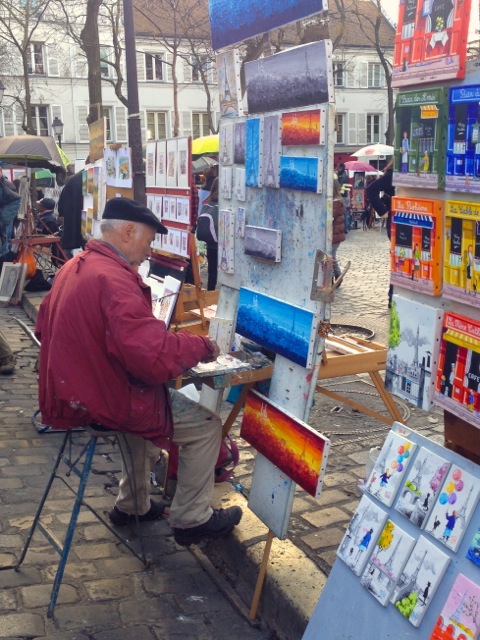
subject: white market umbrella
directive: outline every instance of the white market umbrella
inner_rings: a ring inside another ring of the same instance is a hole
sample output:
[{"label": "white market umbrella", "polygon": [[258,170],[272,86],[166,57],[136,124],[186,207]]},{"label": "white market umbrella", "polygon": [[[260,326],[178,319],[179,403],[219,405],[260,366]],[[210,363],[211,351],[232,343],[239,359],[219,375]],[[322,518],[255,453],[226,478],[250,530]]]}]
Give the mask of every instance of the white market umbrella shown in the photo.
[{"label": "white market umbrella", "polygon": [[364,147],[360,149],[355,152],[350,154],[355,157],[378,159],[381,156],[392,156],[394,153],[394,148],[395,147],[380,143],[376,143]]}]

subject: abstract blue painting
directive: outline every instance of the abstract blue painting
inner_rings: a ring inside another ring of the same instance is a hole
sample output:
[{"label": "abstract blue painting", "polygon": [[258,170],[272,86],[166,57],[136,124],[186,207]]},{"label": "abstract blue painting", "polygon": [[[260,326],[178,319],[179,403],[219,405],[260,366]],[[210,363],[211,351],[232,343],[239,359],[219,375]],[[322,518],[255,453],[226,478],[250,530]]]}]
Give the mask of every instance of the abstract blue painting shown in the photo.
[{"label": "abstract blue painting", "polygon": [[245,74],[248,110],[250,114],[284,110],[325,103],[333,99],[333,79],[330,60],[331,54],[331,42],[325,40],[296,47],[270,56],[245,63]]},{"label": "abstract blue painting", "polygon": [[317,192],[318,184],[318,158],[282,156],[280,166],[280,187],[287,189]]},{"label": "abstract blue painting", "polygon": [[325,0],[275,0],[275,2],[258,2],[258,0],[209,0],[209,9],[213,49],[216,50],[244,40],[279,27],[286,24],[322,11],[327,8]]},{"label": "abstract blue painting", "polygon": [[308,368],[312,365],[313,342],[314,338],[312,334],[314,326],[315,314],[310,311],[264,295],[246,288],[240,288],[239,302],[237,318],[236,332],[262,346],[275,352],[304,367]]},{"label": "abstract blue painting", "polygon": [[245,156],[246,186],[248,187],[260,187],[260,128],[261,122],[259,118],[253,118],[246,121],[246,152]]}]

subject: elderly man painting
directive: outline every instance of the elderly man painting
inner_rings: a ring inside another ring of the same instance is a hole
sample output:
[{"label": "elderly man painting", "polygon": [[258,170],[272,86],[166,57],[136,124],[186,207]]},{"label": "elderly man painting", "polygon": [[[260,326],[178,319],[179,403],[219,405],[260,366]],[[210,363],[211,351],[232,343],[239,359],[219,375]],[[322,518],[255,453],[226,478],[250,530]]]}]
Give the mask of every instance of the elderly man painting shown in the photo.
[{"label": "elderly man painting", "polygon": [[134,477],[140,520],[154,520],[163,513],[163,505],[150,500],[150,472],[159,454],[159,447],[167,448],[171,442],[179,446],[178,484],[170,511],[170,521],[177,544],[188,546],[206,538],[227,535],[240,520],[243,513],[239,507],[213,510],[210,505],[214,484],[214,468],[220,448],[221,422],[216,415],[167,387],[167,383],[201,361],[215,360],[219,352],[215,341],[185,332],[167,332],[165,324],[152,315],[150,291],[137,272],[138,267],[150,254],[150,246],[156,233],[166,233],[166,229],[149,209],[134,200],[115,198],[107,202],[101,223],[101,240],[90,240],[85,251],[66,263],[56,276],[52,289],[41,305],[36,330],[41,343],[39,375],[39,398],[43,422],[58,428],[70,428],[81,425],[100,424],[122,432],[121,441],[133,454],[133,468],[124,468],[116,503],[108,517],[118,527],[133,520],[135,499],[128,479]]}]

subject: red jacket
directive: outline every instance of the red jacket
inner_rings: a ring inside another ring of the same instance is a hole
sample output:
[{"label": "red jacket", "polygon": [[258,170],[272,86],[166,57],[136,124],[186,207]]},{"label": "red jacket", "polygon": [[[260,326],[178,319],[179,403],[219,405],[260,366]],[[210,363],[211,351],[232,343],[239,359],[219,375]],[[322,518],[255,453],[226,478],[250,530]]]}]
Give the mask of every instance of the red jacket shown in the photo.
[{"label": "red jacket", "polygon": [[209,340],[186,332],[174,333],[166,330],[166,325],[152,315],[150,290],[135,270],[106,242],[93,240],[88,243],[86,250],[65,264],[55,277],[54,286],[41,304],[36,325],[36,334],[41,342],[39,373],[39,401],[43,422],[55,428],[67,428],[96,423],[146,438],[163,447],[171,437],[173,427],[169,392],[165,384],[207,357],[211,352]]}]

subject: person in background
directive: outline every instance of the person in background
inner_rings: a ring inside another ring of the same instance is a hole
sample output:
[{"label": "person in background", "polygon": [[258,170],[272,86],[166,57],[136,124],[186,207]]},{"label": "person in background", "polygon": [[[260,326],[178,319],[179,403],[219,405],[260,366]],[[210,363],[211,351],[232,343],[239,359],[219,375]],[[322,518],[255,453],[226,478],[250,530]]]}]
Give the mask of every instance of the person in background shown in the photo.
[{"label": "person in background", "polygon": [[16,363],[16,359],[10,346],[4,334],[0,331],[0,374],[9,374],[14,372]]},{"label": "person in background", "polygon": [[0,267],[5,259],[6,254],[10,251],[9,242],[13,235],[13,231],[14,223],[20,207],[21,202],[21,198],[17,192],[14,185],[4,177],[3,172],[0,181]]},{"label": "person in background", "polygon": [[204,203],[201,213],[207,212],[211,215],[215,225],[215,229],[217,240],[216,242],[212,241],[206,243],[208,275],[207,290],[215,290],[218,276],[218,203],[219,181],[217,177],[213,182],[211,188],[210,196]]},{"label": "person in background", "polygon": [[155,234],[168,232],[151,210],[139,202],[121,197],[107,200],[100,226],[101,239],[89,240],[85,250],[67,262],[56,274],[52,288],[40,306],[35,331],[41,343],[39,362],[39,405],[44,423],[60,429],[100,425],[118,432],[124,460],[117,499],[108,517],[115,526],[122,526],[134,521],[136,511],[141,522],[158,519],[164,512],[164,504],[150,500],[150,474],[160,454],[160,448],[168,449],[172,442],[179,447],[178,481],[169,516],[175,541],[185,547],[207,538],[228,535],[241,519],[243,510],[236,506],[214,510],[210,505],[214,487],[214,472],[222,437],[222,422],[218,416],[166,385],[200,362],[215,361],[219,354],[218,344],[209,338],[186,332],[169,332],[164,322],[153,316],[150,290],[138,273],[138,267],[149,257]]},{"label": "person in background", "polygon": [[54,213],[54,211],[56,204],[52,198],[43,198],[37,202],[38,214],[36,221],[35,232],[44,235],[54,235],[59,233],[59,227],[57,219]]},{"label": "person in background", "polygon": [[333,220],[332,243],[332,251],[334,278],[335,280],[339,278],[341,274],[341,270],[337,258],[337,251],[340,243],[344,241],[346,237],[345,230],[345,207],[343,198],[341,192],[341,188],[338,180],[334,180],[333,191],[333,201],[332,210]]},{"label": "person in background", "polygon": [[[191,181],[190,200],[190,222],[193,234],[196,230],[198,216],[199,206],[199,192],[195,182],[193,175]],[[190,258],[186,271],[185,282],[189,284],[195,284],[194,281],[191,259]]]},{"label": "person in background", "polygon": [[348,191],[344,185],[348,184],[348,175],[344,163],[339,163],[337,166],[337,179],[341,189],[341,193],[344,199],[345,211],[344,209],[345,229],[346,234],[351,228],[351,216],[350,211],[348,206],[349,202]]},{"label": "person in background", "polygon": [[[62,219],[63,223],[62,227],[61,246],[70,258],[71,254],[71,250],[85,247],[85,240],[82,235],[81,230],[81,221],[83,206],[82,175],[83,170],[80,170],[68,179],[60,194],[57,207],[59,215]],[[90,160],[88,156],[85,161],[86,166]]]},{"label": "person in background", "polygon": [[3,173],[3,170],[0,166],[0,182],[4,185],[5,185],[10,189],[18,193],[18,188],[15,183],[10,181]]},{"label": "person in background", "polygon": [[[383,175],[378,178],[369,184],[366,189],[366,194],[367,198],[380,217],[386,219],[386,227],[388,239],[391,240],[391,199],[395,194],[395,188],[393,185],[393,159],[385,167]],[[393,292],[393,286],[390,284],[388,295],[388,307],[391,308]]]}]

